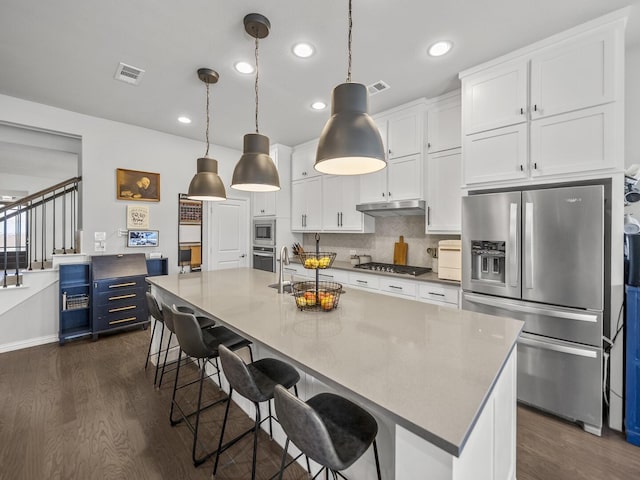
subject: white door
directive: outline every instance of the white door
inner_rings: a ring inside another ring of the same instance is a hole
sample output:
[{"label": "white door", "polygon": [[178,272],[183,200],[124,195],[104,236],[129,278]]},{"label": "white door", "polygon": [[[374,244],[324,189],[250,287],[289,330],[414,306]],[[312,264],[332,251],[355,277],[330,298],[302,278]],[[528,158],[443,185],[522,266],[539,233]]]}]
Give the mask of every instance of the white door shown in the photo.
[{"label": "white door", "polygon": [[427,179],[428,183],[427,194],[427,212],[426,233],[446,232],[459,233],[461,229],[461,156],[460,149],[448,151],[429,155],[427,163],[428,168]]},{"label": "white door", "polygon": [[445,102],[431,106],[428,111],[427,119],[428,145],[427,143],[428,152],[432,153],[461,147],[461,102],[458,100],[453,102]]},{"label": "white door", "polygon": [[398,158],[420,153],[422,149],[423,110],[419,109],[412,109],[412,111],[396,114],[389,118],[388,125],[388,159]]},{"label": "white door", "polygon": [[393,159],[388,162],[388,190],[387,194],[390,201],[398,200],[417,199],[422,198],[422,185],[421,181],[422,177],[421,163],[422,159],[422,155],[414,155],[398,159]]},{"label": "white door", "polygon": [[249,255],[250,251],[249,238],[249,228],[248,201],[244,199],[228,199],[223,202],[212,202],[210,210],[209,232],[208,236],[210,243],[209,270],[249,267]]},{"label": "white door", "polygon": [[322,182],[323,196],[324,202],[322,206],[322,231],[340,230],[341,223],[340,214],[342,207],[342,176],[325,176]]}]

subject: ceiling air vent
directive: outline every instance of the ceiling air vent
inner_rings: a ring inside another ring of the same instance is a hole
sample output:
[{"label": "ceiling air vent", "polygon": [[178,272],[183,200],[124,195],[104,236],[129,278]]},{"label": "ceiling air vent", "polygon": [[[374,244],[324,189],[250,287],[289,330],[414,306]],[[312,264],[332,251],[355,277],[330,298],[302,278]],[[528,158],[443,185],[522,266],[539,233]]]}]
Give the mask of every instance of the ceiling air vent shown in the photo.
[{"label": "ceiling air vent", "polygon": [[381,80],[367,86],[368,93],[371,95],[374,95],[387,90],[391,87],[387,84],[387,83]]},{"label": "ceiling air vent", "polygon": [[123,63],[119,63],[118,67],[114,76],[115,79],[129,84],[138,85],[145,71],[145,70]]}]

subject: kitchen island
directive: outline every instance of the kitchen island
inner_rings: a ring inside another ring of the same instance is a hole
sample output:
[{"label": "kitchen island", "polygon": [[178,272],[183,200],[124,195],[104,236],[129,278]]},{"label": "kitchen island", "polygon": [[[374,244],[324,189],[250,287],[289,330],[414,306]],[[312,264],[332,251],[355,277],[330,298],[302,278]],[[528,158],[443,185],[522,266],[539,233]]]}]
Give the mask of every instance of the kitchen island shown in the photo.
[{"label": "kitchen island", "polygon": [[[156,295],[168,303],[187,303],[263,347],[265,352],[289,361],[305,374],[307,396],[311,394],[315,380],[362,404],[376,416],[380,425],[379,439],[384,477],[400,480],[431,479],[515,479],[516,373],[516,344],[523,322],[349,289],[341,296],[338,307],[331,312],[298,310],[291,295],[281,295],[267,286],[278,280],[275,274],[252,269],[234,269],[148,278]],[[371,459],[365,454],[353,467],[352,478],[370,478]]]}]

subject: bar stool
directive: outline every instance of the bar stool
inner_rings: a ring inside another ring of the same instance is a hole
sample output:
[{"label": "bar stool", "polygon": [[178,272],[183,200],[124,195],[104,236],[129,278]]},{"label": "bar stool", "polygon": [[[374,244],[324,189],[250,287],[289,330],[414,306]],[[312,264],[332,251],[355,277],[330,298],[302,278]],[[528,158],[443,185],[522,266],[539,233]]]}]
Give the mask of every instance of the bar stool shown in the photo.
[{"label": "bar stool", "polygon": [[[164,350],[165,354],[161,373],[158,388],[161,387],[166,367],[169,349],[178,348],[178,346],[171,347],[171,341],[175,332],[172,318],[164,318],[164,324],[170,332],[166,350]],[[201,329],[206,329],[214,327],[216,323],[214,319],[204,316],[196,316],[196,317]],[[177,312],[195,315],[195,311],[189,307],[185,306],[176,306],[175,308]],[[162,312],[166,308],[170,309],[172,308],[163,303]]]},{"label": "bar stool", "polygon": [[[256,468],[257,442],[260,426],[264,421],[269,420],[269,433],[272,438],[272,420],[271,405],[270,401],[273,397],[274,388],[279,384],[284,388],[289,388],[293,387],[297,396],[297,384],[300,378],[298,372],[290,365],[282,361],[271,358],[262,359],[246,364],[243,359],[221,344],[219,351],[222,367],[230,386],[229,395],[229,401],[226,407],[213,473],[213,479],[217,471],[220,454],[251,432],[254,431],[252,467],[251,479],[255,480]],[[254,403],[256,413],[254,426],[223,445],[223,439],[228,416],[231,399],[234,390],[241,395]],[[267,401],[269,414],[267,418],[261,420],[259,403]]]},{"label": "bar stool", "polygon": [[281,425],[287,435],[279,476],[281,480],[284,469],[289,441],[293,442],[299,450],[322,466],[316,477],[324,470],[332,473],[334,480],[338,477],[347,478],[338,472],[351,466],[373,444],[378,480],[381,480],[378,452],[375,438],[378,430],[377,423],[371,414],[356,404],[338,395],[330,393],[321,393],[309,399],[306,403],[294,396],[279,384],[274,390],[275,408]]},{"label": "bar stool", "polygon": [[[168,306],[162,305],[166,323],[171,319],[180,348],[175,377],[170,414],[170,424],[174,426],[184,421],[193,433],[192,458],[194,465],[197,466],[201,464],[214,454],[216,449],[197,458],[196,454],[200,416],[201,412],[230,398],[226,395],[222,398],[202,407],[202,395],[204,380],[216,374],[220,383],[220,374],[217,360],[219,349],[225,346],[232,350],[248,347],[251,355],[251,342],[223,326],[202,329],[199,322],[193,314],[180,313]],[[198,382],[199,382],[199,390],[196,410],[187,414],[176,401],[176,391]],[[186,382],[179,386],[179,379],[182,353],[201,362],[199,380]],[[205,375],[207,362],[212,364],[217,371],[211,375]],[[174,420],[174,406],[179,412],[182,418]],[[192,424],[189,418],[195,415],[195,422]],[[210,362],[215,359],[215,363]]]},{"label": "bar stool", "polygon": [[[159,322],[161,324],[160,341],[157,352],[153,353],[156,358],[156,365],[154,377],[154,386],[157,382],[157,380],[160,363],[160,356],[165,350],[162,349],[163,341],[163,337],[165,329],[165,325],[162,313],[155,297],[149,292],[145,292],[149,314],[155,319],[149,343],[148,351],[145,363],[145,370],[147,369],[150,356],[152,355],[151,350],[155,335],[156,328]],[[168,344],[167,348],[169,348]]]}]

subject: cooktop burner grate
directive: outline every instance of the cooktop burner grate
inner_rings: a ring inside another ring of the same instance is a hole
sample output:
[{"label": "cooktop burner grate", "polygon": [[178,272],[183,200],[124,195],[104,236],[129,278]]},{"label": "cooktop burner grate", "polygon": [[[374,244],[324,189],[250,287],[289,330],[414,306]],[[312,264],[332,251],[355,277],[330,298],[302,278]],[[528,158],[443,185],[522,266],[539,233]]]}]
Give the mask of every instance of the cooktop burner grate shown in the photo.
[{"label": "cooktop burner grate", "polygon": [[431,271],[431,268],[423,267],[390,264],[374,262],[370,262],[368,263],[361,264],[354,266],[357,268],[374,271],[378,271],[387,273],[404,274],[414,276],[418,276]]}]

